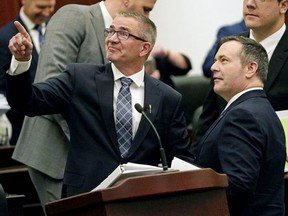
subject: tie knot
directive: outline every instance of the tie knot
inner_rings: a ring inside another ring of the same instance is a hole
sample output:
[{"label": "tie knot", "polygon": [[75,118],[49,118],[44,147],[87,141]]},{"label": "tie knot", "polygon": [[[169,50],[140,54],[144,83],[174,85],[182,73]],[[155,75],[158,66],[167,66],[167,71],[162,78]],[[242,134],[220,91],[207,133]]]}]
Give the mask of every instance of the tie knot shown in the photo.
[{"label": "tie knot", "polygon": [[120,79],[122,86],[130,86],[133,81],[132,80],[132,79],[125,77],[124,77],[120,78]]},{"label": "tie knot", "polygon": [[42,26],[40,25],[35,25],[34,29],[41,33],[42,35]]}]

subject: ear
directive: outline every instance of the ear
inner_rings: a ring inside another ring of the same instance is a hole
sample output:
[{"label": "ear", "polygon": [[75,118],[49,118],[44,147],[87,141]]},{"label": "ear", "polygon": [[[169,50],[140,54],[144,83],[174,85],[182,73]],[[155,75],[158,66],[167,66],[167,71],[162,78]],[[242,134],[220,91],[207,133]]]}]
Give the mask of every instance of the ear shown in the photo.
[{"label": "ear", "polygon": [[142,56],[144,56],[149,55],[151,50],[152,50],[152,46],[151,43],[147,42],[144,42],[141,48],[140,49],[139,55]]},{"label": "ear", "polygon": [[249,79],[251,78],[257,73],[258,65],[256,62],[250,62],[247,66],[247,71],[245,75],[246,78]]},{"label": "ear", "polygon": [[282,0],[280,3],[280,13],[285,14],[287,12],[288,8],[288,0]]}]

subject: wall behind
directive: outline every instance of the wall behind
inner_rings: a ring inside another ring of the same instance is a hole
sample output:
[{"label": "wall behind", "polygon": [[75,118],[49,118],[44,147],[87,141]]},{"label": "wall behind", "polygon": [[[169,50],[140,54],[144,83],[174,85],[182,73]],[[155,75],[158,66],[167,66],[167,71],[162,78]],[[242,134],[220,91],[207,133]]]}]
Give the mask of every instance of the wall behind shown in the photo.
[{"label": "wall behind", "polygon": [[169,0],[157,0],[155,7],[151,14],[150,18],[154,21],[158,29],[158,35],[157,44],[163,45],[169,49],[182,52],[188,55],[192,61],[193,67],[192,71],[189,73],[192,75],[197,75],[202,74],[202,64],[208,51],[216,39],[217,30],[223,25],[232,24],[242,19],[242,6],[243,0],[217,0],[219,1],[211,0],[202,1],[188,0],[179,0],[175,1]]}]

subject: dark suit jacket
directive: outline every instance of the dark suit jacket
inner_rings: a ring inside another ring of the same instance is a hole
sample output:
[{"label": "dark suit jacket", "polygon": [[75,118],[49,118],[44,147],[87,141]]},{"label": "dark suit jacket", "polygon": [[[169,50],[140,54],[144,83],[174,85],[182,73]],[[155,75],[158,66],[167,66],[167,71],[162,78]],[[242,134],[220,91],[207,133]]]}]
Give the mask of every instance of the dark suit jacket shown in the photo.
[{"label": "dark suit jacket", "polygon": [[[6,84],[5,75],[7,67],[6,68],[7,64],[10,65],[11,60],[12,56],[10,51],[8,47],[9,41],[14,35],[18,33],[17,29],[14,25],[14,21],[19,21],[24,27],[27,31],[27,29],[23,22],[19,16],[17,16],[16,19],[10,22],[6,25],[0,29],[0,84],[0,93],[6,94]],[[10,121],[12,125],[12,137],[10,141],[11,144],[16,144],[22,125],[24,119],[24,115],[18,113],[12,108],[11,110],[7,112],[7,116]],[[32,54],[32,59],[31,66],[29,70],[30,75],[31,73],[32,80],[34,80],[34,78],[36,71],[38,59],[38,54],[35,48],[36,47],[33,47]]]},{"label": "dark suit jacket", "polygon": [[[288,51],[288,31],[287,29],[278,44],[270,60],[269,65],[267,80],[264,86],[265,92],[275,111],[283,110],[288,109]],[[210,90],[203,105],[203,111],[200,117],[198,130],[193,145],[193,151],[194,153],[198,142],[203,135],[218,117],[219,115],[225,107],[227,103],[221,98],[214,93],[213,88],[214,83],[212,79]],[[249,32],[241,34],[244,36],[249,37]]]},{"label": "dark suit jacket", "polygon": [[204,135],[199,144],[196,159],[196,164],[214,169],[217,172],[227,174],[229,182],[227,190],[227,199],[231,216],[238,215],[249,216],[262,215],[260,216],[284,215],[284,167],[286,155],[285,144],[285,135],[281,124],[273,108],[267,99],[263,90],[255,90],[246,93],[241,96],[229,106]]},{"label": "dark suit jacket", "polygon": [[[142,118],[137,132],[135,136],[129,153],[127,161],[122,161],[118,146],[113,113],[113,94],[114,82],[112,70],[110,64],[102,66],[83,64],[71,64],[64,73],[58,76],[47,80],[47,83],[35,83],[32,90],[29,84],[29,74],[25,73],[17,76],[11,76],[7,75],[8,85],[8,100],[11,106],[20,111],[25,112],[28,116],[61,113],[67,122],[70,130],[70,150],[68,156],[64,177],[63,197],[69,196],[89,191],[96,186],[122,162],[128,161],[138,163],[154,165],[158,165],[160,156],[159,153],[159,144],[155,135],[148,122]],[[152,105],[152,113],[147,113],[159,133],[161,139],[167,155],[167,159],[169,164],[174,156],[191,158],[188,148],[188,137],[186,129],[184,114],[181,104],[182,98],[180,94],[162,82],[151,77],[145,74],[145,96],[144,107],[150,104]]]}]

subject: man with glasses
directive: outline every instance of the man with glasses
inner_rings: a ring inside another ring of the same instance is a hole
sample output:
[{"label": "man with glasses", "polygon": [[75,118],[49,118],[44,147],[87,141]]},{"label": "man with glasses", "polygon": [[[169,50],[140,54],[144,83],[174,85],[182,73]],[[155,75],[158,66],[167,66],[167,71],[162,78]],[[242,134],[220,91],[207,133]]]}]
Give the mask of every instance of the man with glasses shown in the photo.
[{"label": "man with glasses", "polygon": [[[105,51],[105,39],[103,30],[111,25],[113,19],[118,11],[124,11],[133,10],[148,16],[150,12],[153,8],[156,0],[105,0],[96,4],[88,5],[75,5],[77,4],[66,5],[58,10],[51,19],[47,27],[45,35],[45,42],[41,48],[35,80],[35,82],[46,80],[47,78],[61,74],[69,63],[84,63],[103,64],[108,63]],[[67,124],[61,115],[44,115],[31,118],[26,117],[12,158],[28,166],[28,171],[43,206],[48,202],[55,200],[60,198],[67,157],[70,136]]]},{"label": "man with glasses", "polygon": [[[64,178],[62,197],[69,196],[89,191],[95,187],[109,175],[120,163],[131,162],[158,166],[160,159],[159,142],[150,124],[134,109],[134,105],[138,103],[143,107],[147,115],[156,127],[166,153],[169,166],[174,156],[190,160],[189,144],[185,121],[181,95],[170,87],[162,82],[147,75],[144,71],[144,64],[155,43],[156,37],[156,27],[150,19],[136,12],[121,12],[114,19],[110,27],[105,30],[106,58],[112,62],[105,65],[83,64],[70,64],[64,73],[56,77],[51,78],[44,82],[29,84],[29,74],[24,71],[10,68],[7,76],[8,90],[8,100],[11,106],[30,116],[59,113],[64,117],[68,124],[70,132],[70,146]],[[19,24],[15,23],[20,33],[11,39],[9,47],[15,58],[22,64],[22,69],[31,59],[30,54],[32,47],[29,36]],[[123,120],[122,116],[128,117]],[[125,147],[121,146],[124,141]]]}]

